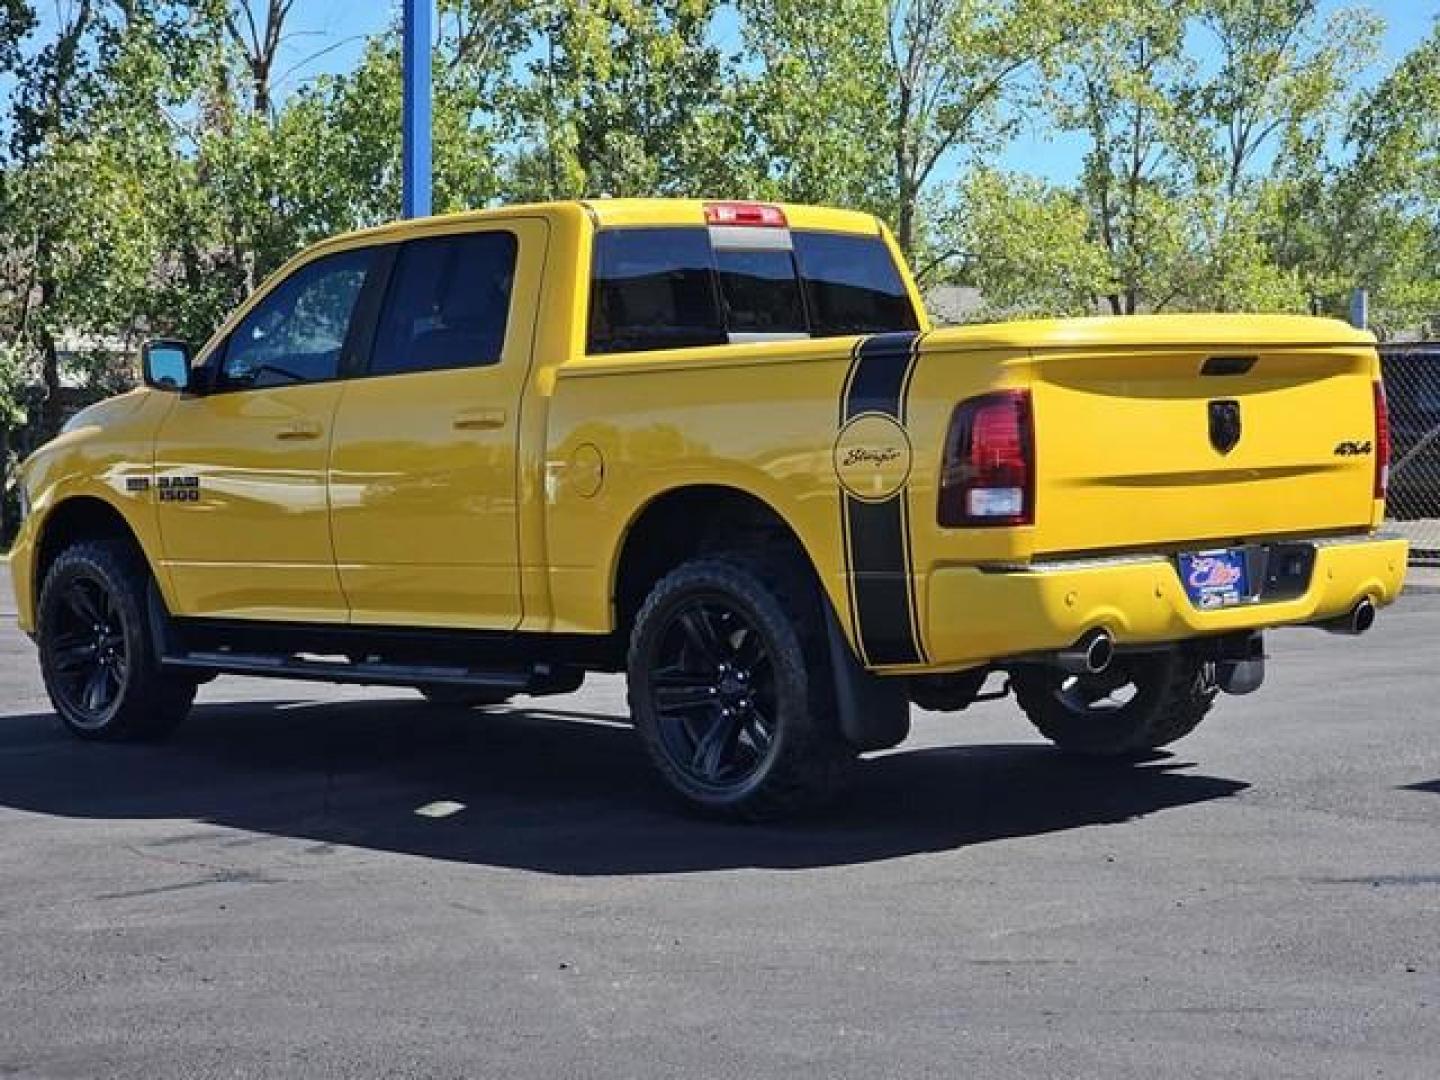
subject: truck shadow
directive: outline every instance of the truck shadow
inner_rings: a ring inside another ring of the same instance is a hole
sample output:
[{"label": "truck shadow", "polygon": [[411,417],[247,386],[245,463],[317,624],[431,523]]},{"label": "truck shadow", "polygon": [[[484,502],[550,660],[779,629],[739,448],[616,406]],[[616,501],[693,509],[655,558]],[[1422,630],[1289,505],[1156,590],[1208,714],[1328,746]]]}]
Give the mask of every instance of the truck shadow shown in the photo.
[{"label": "truck shadow", "polygon": [[1166,756],[1131,767],[1075,763],[1040,743],[900,750],[863,763],[846,798],[822,816],[780,826],[742,827],[697,820],[679,814],[652,778],[632,733],[614,717],[531,707],[475,714],[401,699],[319,703],[273,701],[201,705],[173,740],[157,746],[84,744],[63,733],[49,714],[0,718],[0,806],[81,819],[193,819],[223,827],[314,842],[306,850],[324,851],[343,846],[559,874],[602,875],[696,871],[746,867],[793,869],[851,864],[1134,819],[1160,810],[1227,797],[1248,787],[1244,782],[1183,772],[1189,766]]}]

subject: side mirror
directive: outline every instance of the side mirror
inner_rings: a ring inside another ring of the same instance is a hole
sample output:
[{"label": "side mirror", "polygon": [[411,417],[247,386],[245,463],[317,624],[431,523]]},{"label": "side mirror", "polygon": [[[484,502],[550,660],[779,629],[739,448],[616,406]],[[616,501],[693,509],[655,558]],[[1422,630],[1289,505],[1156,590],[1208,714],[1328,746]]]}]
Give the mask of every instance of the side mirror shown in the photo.
[{"label": "side mirror", "polygon": [[189,345],[183,342],[171,340],[154,340],[144,343],[141,354],[143,379],[146,385],[157,390],[176,392],[185,391],[191,384],[191,350]]}]

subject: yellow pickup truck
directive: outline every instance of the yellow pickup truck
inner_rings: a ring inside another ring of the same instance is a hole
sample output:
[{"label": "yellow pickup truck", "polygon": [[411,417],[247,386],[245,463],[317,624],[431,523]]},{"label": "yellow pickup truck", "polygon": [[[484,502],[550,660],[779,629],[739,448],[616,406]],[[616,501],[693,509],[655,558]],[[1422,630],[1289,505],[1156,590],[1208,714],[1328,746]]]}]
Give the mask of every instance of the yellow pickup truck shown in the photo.
[{"label": "yellow pickup truck", "polygon": [[831,794],[856,756],[905,739],[911,703],[953,711],[1009,690],[1044,736],[1074,754],[1135,756],[1189,733],[1220,691],[1251,692],[1263,679],[1262,629],[1303,625],[1359,634],[1402,589],[1407,545],[1381,533],[1389,436],[1373,338],[1335,321],[1283,316],[1197,315],[1017,322],[932,331],[891,234],[873,216],[833,209],[740,202],[600,200],[514,207],[395,224],[322,242],[277,271],[200,349],[158,340],[144,349],[145,387],[87,408],[23,466],[24,523],[11,560],[21,626],[36,639],[45,683],[61,721],[83,739],[159,737],[187,714],[199,684],[221,673],[405,686],[455,708],[576,689],[586,671],[626,671],[634,726],[665,783],[693,808],[751,820],[787,812]]}]

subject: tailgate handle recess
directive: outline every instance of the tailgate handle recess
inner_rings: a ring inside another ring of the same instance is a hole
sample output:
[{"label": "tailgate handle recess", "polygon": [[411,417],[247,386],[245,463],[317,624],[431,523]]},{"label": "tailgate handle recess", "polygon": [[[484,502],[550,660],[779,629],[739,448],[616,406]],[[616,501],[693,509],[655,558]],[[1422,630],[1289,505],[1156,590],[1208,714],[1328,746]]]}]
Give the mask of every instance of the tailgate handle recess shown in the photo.
[{"label": "tailgate handle recess", "polygon": [[1256,356],[1214,356],[1206,359],[1202,365],[1201,376],[1237,376],[1248,374],[1257,362]]}]

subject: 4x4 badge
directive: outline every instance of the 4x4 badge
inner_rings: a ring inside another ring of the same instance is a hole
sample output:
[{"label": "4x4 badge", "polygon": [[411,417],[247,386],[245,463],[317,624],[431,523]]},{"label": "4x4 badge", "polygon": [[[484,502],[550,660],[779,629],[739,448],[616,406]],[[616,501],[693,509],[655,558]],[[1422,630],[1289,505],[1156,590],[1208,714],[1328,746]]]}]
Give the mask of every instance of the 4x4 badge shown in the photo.
[{"label": "4x4 badge", "polygon": [[1242,433],[1241,411],[1239,402],[1231,399],[1223,399],[1209,402],[1209,435],[1212,446],[1221,454],[1227,454],[1238,444]]}]

